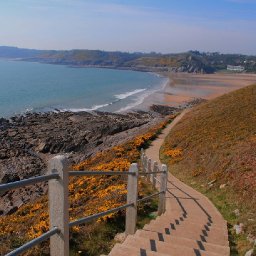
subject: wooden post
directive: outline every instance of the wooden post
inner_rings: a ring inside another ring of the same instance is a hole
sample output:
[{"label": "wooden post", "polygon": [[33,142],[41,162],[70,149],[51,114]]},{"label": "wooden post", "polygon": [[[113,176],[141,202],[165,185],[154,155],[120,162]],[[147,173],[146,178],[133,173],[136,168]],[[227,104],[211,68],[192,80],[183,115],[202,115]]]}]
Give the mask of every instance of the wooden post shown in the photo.
[{"label": "wooden post", "polygon": [[[148,159],[147,166],[147,172],[151,172],[152,170],[151,171],[152,168],[151,163],[151,159]],[[147,180],[150,181],[150,176],[152,175],[148,174],[147,176]]]},{"label": "wooden post", "polygon": [[159,194],[158,211],[158,215],[161,215],[165,212],[166,208],[166,198],[167,182],[167,174],[168,176],[167,170],[167,166],[163,164],[162,167],[162,171],[165,173],[161,173],[160,180],[160,188],[159,192],[163,192],[160,194]]},{"label": "wooden post", "polygon": [[125,231],[126,235],[132,235],[134,234],[136,230],[137,214],[137,208],[138,188],[138,168],[137,164],[133,163],[128,171],[134,175],[128,175],[127,194],[127,204],[133,203],[133,205],[128,207],[126,210],[126,226]]},{"label": "wooden post", "polygon": [[[157,175],[158,174],[154,173],[152,175],[152,184],[155,189],[156,187],[156,179]],[[153,172],[157,172],[158,170],[158,163],[155,161],[154,160],[153,167]]]},{"label": "wooden post", "polygon": [[48,168],[48,174],[56,173],[59,174],[60,178],[49,181],[49,203],[50,225],[50,229],[55,227],[59,228],[60,232],[50,238],[50,256],[58,256],[60,255],[65,256],[69,256],[69,214],[68,191],[68,187],[69,177],[68,173],[69,169],[69,164],[67,159],[64,156],[60,155],[56,156],[49,161]]}]

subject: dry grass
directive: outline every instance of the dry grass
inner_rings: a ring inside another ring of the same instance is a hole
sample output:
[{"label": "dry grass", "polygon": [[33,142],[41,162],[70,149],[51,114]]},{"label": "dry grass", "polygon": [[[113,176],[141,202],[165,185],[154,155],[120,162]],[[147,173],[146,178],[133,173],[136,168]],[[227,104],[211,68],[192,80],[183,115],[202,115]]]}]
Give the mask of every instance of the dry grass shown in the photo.
[{"label": "dry grass", "polygon": [[[191,110],[183,119],[172,131],[166,139],[164,146],[162,148],[162,157],[170,166],[170,168],[175,175],[187,182],[191,183],[211,198],[226,218],[232,225],[236,222],[241,222],[245,224],[245,234],[252,234],[256,237],[256,125],[256,85],[247,87],[225,95],[200,105]],[[237,250],[242,256],[242,251],[246,249],[248,245],[243,236],[238,237],[234,236]],[[176,158],[167,153],[176,149],[183,153]],[[237,208],[241,211],[240,216],[235,216],[233,212]],[[221,184],[227,184],[223,190],[219,188]],[[214,184],[211,188],[208,183],[215,180]]]}]

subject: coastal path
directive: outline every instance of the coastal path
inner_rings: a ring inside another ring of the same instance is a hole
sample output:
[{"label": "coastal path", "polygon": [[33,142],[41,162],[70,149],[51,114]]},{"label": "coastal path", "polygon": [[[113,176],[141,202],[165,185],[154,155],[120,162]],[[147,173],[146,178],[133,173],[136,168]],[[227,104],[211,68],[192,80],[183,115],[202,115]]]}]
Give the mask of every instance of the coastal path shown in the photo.
[{"label": "coastal path", "polygon": [[[116,244],[109,255],[112,256],[154,256],[156,255],[163,256],[167,255],[174,256],[230,256],[230,251],[228,237],[227,223],[222,216],[208,198],[180,181],[169,172],[168,174],[166,200],[166,209],[165,213],[153,220],[142,229],[136,231],[135,235],[128,235],[122,244]],[[181,120],[187,111],[186,109],[169,125],[164,129],[162,133],[151,145],[144,153],[149,159],[153,159],[160,164],[159,153],[160,148],[163,143],[165,138],[176,124]]]}]

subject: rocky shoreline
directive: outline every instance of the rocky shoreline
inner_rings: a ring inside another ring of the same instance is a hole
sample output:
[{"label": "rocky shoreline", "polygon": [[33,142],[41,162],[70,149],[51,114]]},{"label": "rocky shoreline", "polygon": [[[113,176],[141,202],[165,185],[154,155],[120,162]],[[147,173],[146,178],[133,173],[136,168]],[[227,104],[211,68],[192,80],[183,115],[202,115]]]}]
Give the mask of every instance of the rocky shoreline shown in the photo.
[{"label": "rocky shoreline", "polygon": [[[124,142],[145,131],[165,118],[165,114],[169,114],[178,110],[173,108],[165,113],[138,111],[124,114],[120,114],[101,112],[84,112],[74,113],[70,112],[54,113],[34,113],[23,116],[16,116],[9,119],[0,118],[0,183],[12,182],[28,178],[34,176],[46,174],[47,166],[47,160],[57,154],[66,154],[73,164],[78,163],[95,154]],[[31,186],[2,194],[0,198],[0,215],[10,214],[16,211],[22,204],[35,199],[46,192],[47,187],[43,184],[39,184],[36,186]]]}]

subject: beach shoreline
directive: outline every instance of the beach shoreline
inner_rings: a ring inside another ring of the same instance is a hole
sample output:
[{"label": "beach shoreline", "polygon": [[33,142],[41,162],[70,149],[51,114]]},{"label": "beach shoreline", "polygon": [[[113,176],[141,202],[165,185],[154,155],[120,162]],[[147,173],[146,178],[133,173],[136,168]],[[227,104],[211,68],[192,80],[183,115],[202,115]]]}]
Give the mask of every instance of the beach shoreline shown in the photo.
[{"label": "beach shoreline", "polygon": [[159,73],[159,74],[169,79],[168,80],[164,87],[152,93],[152,94],[145,98],[142,104],[138,105],[136,109],[149,110],[152,105],[162,105],[172,107],[181,108],[190,102],[196,99],[200,99],[209,100],[230,92],[250,85],[256,83],[256,74],[236,74],[238,73],[230,74],[223,73],[207,74],[176,73],[168,72]]}]

